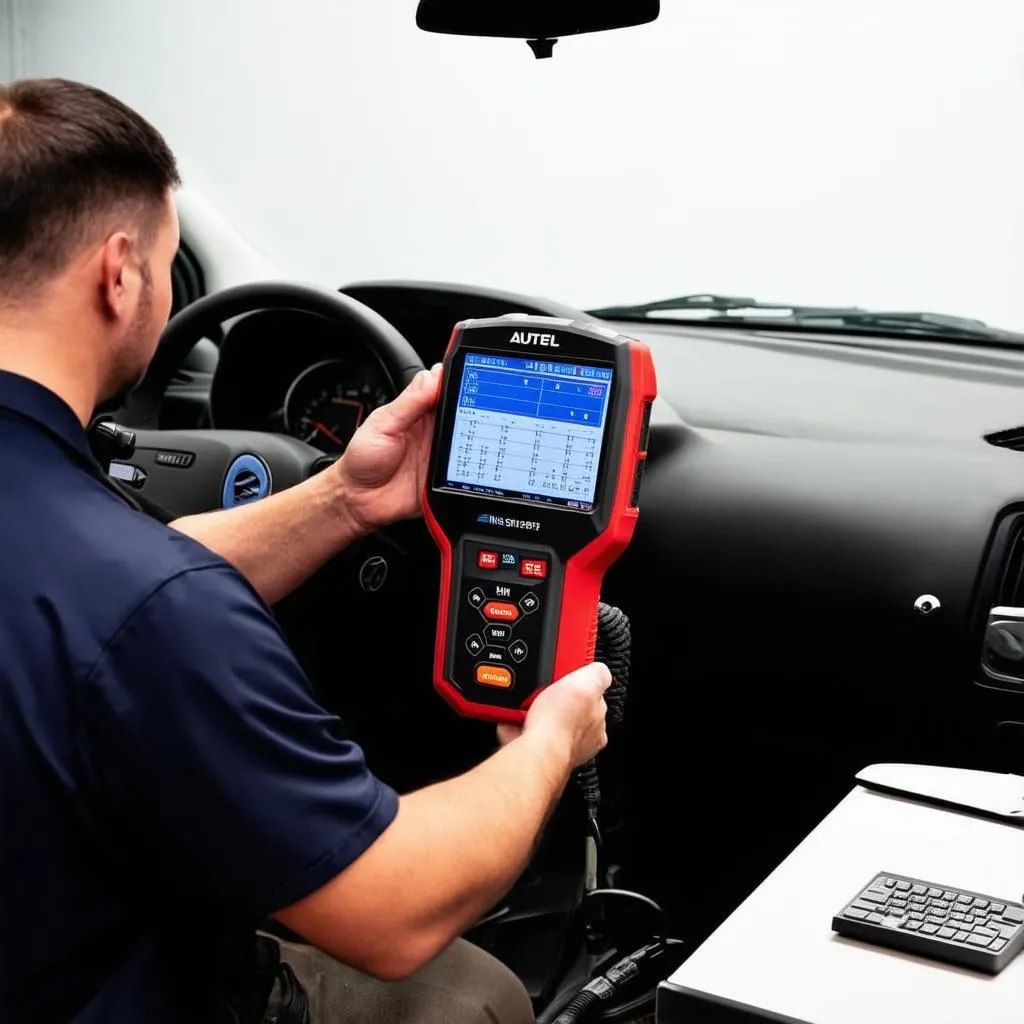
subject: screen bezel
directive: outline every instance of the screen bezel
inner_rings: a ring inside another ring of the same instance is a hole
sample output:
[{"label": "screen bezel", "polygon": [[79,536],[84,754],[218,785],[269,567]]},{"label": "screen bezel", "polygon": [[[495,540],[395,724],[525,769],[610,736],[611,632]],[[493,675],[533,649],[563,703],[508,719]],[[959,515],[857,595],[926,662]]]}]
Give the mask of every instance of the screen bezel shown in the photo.
[{"label": "screen bezel", "polygon": [[438,450],[435,455],[434,470],[430,483],[432,492],[481,501],[491,501],[503,504],[510,503],[528,508],[561,512],[590,517],[601,512],[604,504],[608,466],[612,455],[612,443],[620,380],[620,368],[614,359],[602,359],[572,354],[536,353],[538,360],[606,369],[613,371],[605,412],[601,449],[595,481],[593,503],[589,509],[581,509],[540,498],[525,497],[520,494],[493,494],[449,485],[447,477],[455,419],[467,355],[497,356],[503,358],[528,358],[527,353],[510,351],[479,344],[467,344],[456,349],[451,358],[439,414]]}]

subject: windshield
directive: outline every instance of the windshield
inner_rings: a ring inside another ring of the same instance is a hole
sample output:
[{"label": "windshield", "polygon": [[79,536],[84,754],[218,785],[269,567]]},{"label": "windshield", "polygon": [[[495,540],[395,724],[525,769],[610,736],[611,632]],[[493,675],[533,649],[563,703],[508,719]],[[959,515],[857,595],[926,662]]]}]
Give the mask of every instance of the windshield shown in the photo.
[{"label": "windshield", "polygon": [[180,155],[187,183],[287,274],[335,286],[368,278],[454,281],[540,295],[588,310],[693,295],[740,296],[767,303],[937,314],[1024,332],[1024,5],[1018,0],[926,3],[916,0],[670,0],[652,25],[561,40],[550,60],[536,60],[522,41],[440,36],[417,31],[412,1],[281,4],[267,0],[180,0],[172,5],[37,0],[13,7],[22,21],[15,73],[60,73],[106,86],[158,123]]}]

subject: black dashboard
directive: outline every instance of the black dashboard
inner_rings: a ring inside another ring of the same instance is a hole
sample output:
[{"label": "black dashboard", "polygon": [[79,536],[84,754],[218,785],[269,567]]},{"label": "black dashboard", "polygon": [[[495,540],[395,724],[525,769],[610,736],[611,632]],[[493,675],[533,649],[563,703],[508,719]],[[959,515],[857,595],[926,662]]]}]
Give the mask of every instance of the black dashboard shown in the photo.
[{"label": "black dashboard", "polygon": [[[632,547],[608,577],[604,599],[625,609],[634,625],[634,679],[622,734],[607,754],[622,771],[630,797],[619,837],[624,858],[699,935],[718,922],[849,788],[853,772],[873,761],[918,761],[1024,772],[1024,644],[1017,664],[1011,644],[997,674],[984,653],[988,613],[995,604],[1024,605],[1024,430],[1024,351],[973,344],[654,323],[616,325],[651,345],[659,379],[639,525]],[[294,432],[331,451],[324,410],[341,416],[344,430],[393,393],[393,385],[358,338],[336,338],[321,324],[269,312],[238,321],[227,333],[209,402],[214,426]],[[379,312],[408,338],[427,366],[440,359],[456,320],[515,312],[581,317],[580,311],[546,300],[449,285],[375,281],[341,289]]]}]

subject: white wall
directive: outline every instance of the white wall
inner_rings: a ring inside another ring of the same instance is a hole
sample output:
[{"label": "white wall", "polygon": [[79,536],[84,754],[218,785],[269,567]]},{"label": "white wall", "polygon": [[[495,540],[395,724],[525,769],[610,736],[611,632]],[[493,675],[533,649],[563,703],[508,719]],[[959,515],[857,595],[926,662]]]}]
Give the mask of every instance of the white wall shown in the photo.
[{"label": "white wall", "polygon": [[14,74],[11,60],[13,13],[10,6],[10,0],[0,0],[0,81],[8,81]]},{"label": "white wall", "polygon": [[713,290],[785,301],[934,309],[1024,329],[1024,10],[1021,0],[664,0],[662,18],[652,26],[560,42],[553,61],[535,61],[523,43],[429,36],[414,28],[414,0],[88,0],[34,0],[21,6],[27,34],[25,71],[83,78],[115,91],[158,123],[178,151],[188,180],[249,239],[293,274],[332,284],[378,276],[460,280],[541,293],[583,306]]},{"label": "white wall", "polygon": [[17,29],[18,22],[16,8],[17,0],[0,0],[0,82],[9,80],[18,74],[18,57],[19,47]]}]

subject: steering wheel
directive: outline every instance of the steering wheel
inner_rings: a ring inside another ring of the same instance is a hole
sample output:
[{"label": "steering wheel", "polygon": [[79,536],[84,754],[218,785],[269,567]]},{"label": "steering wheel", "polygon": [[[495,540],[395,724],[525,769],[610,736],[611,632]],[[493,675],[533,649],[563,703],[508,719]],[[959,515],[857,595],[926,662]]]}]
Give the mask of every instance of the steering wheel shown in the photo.
[{"label": "steering wheel", "polygon": [[381,362],[397,393],[425,366],[405,337],[374,310],[342,293],[296,283],[266,282],[237,286],[212,294],[185,307],[168,323],[146,375],[115,415],[117,422],[135,432],[135,450],[124,460],[116,457],[116,474],[177,516],[245,504],[300,482],[330,463],[333,459],[295,437],[275,433],[223,430],[158,430],[159,414],[165,392],[185,358],[200,339],[213,333],[224,321],[256,310],[289,309],[318,315],[346,331],[355,331]]},{"label": "steering wheel", "polygon": [[[336,460],[298,438],[279,433],[211,429],[159,430],[160,406],[175,373],[199,339],[215,335],[220,323],[249,312],[281,308],[318,315],[339,328],[339,346],[353,333],[380,361],[397,394],[423,367],[420,357],[400,332],[373,310],[345,294],[300,284],[268,282],[235,287],[207,296],[184,308],[168,323],[147,374],[121,408],[112,413],[113,421],[135,433],[134,452],[113,455],[112,474],[138,487],[138,493],[178,517],[248,503],[300,483]],[[348,637],[373,637],[381,620],[396,621],[410,608],[429,607],[437,599],[436,550],[420,520],[395,523],[355,542],[324,566],[316,578],[275,606],[275,613],[296,649],[303,651],[303,664],[326,708],[343,714],[347,725],[366,745],[381,744],[373,757],[399,779],[408,762],[405,743],[394,743],[394,736],[422,736],[421,721],[443,713],[429,685],[399,701],[388,701],[383,709],[373,687],[338,687],[339,658],[353,678],[371,677],[380,671],[381,649],[372,642],[344,644],[340,651],[332,641],[341,622]],[[410,648],[430,653],[433,642],[433,619],[428,614],[404,623],[402,636]],[[428,679],[429,659],[422,670]]]}]

